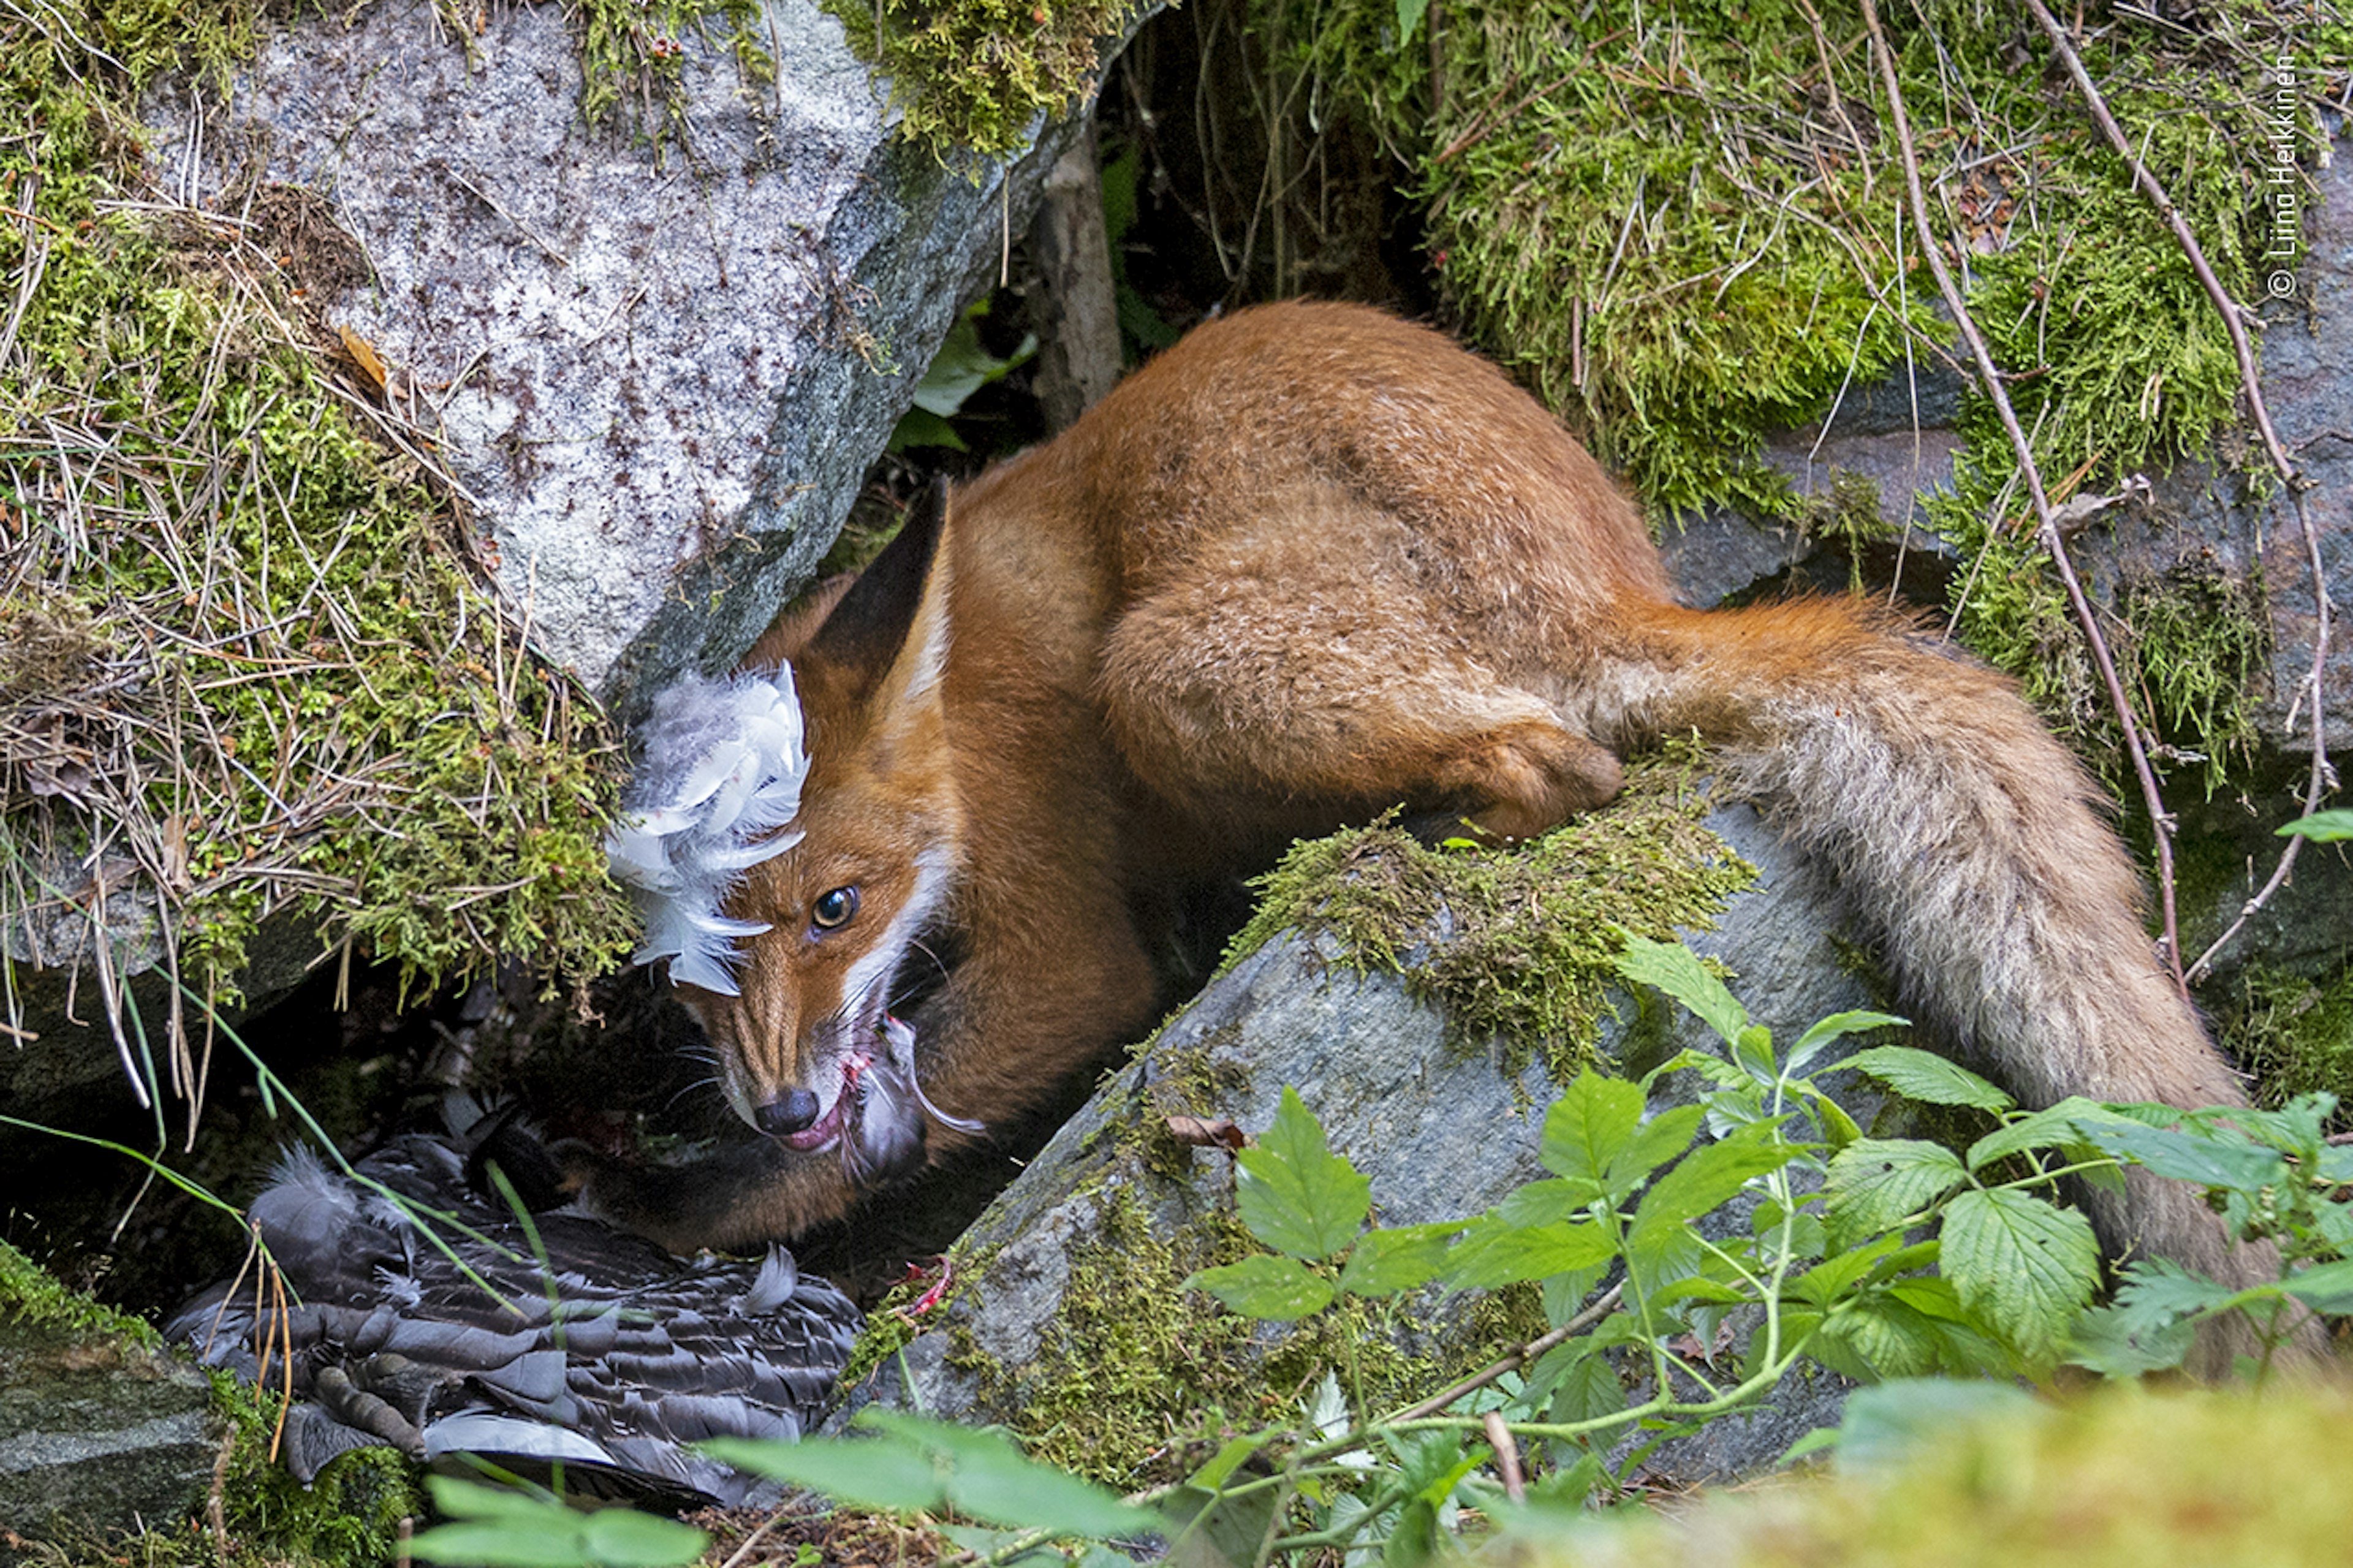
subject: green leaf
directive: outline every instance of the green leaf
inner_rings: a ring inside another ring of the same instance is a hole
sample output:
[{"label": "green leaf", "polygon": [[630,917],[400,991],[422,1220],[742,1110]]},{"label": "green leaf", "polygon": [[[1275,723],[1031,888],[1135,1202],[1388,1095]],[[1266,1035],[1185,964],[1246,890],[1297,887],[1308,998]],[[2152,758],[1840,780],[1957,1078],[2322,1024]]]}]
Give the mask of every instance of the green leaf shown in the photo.
[{"label": "green leaf", "polygon": [[1799,1146],[1780,1139],[1778,1117],[1743,1125],[1713,1142],[1699,1146],[1659,1179],[1645,1194],[1636,1212],[1635,1232],[1647,1226],[1670,1225],[1704,1214],[1732,1198],[1754,1177],[1780,1168],[1802,1152]]},{"label": "green leaf", "polygon": [[970,1429],[906,1414],[869,1407],[857,1421],[930,1453],[946,1468],[947,1501],[958,1510],[984,1521],[1016,1528],[1104,1538],[1140,1535],[1159,1530],[1165,1522],[1155,1513],[1126,1504],[1103,1488],[1025,1456],[1009,1439],[997,1433]]},{"label": "green leaf", "polygon": [[1909,1019],[1868,1010],[1854,1010],[1827,1016],[1805,1031],[1790,1052],[1786,1070],[1794,1074],[1831,1042],[1847,1036],[1891,1027],[1908,1026]]},{"label": "green leaf", "polygon": [[944,1481],[932,1458],[918,1447],[887,1439],[808,1438],[791,1443],[767,1439],[720,1438],[702,1444],[702,1450],[739,1469],[818,1492],[855,1507],[885,1510],[935,1511],[945,1503]]},{"label": "green leaf", "polygon": [[2049,1108],[2011,1121],[1976,1141],[1967,1152],[1966,1163],[1972,1173],[2011,1153],[2051,1148],[2073,1149],[2087,1156],[2099,1152],[2085,1142],[2076,1124],[2080,1119],[2099,1110],[2095,1102],[2073,1095]]},{"label": "green leaf", "polygon": [[1245,1226],[1265,1246],[1295,1258],[1314,1260],[1330,1257],[1355,1238],[1369,1213],[1369,1182],[1343,1157],[1329,1153],[1321,1126],[1293,1089],[1286,1086],[1272,1126],[1251,1147],[1238,1153],[1238,1208]]},{"label": "green leaf", "polygon": [[2334,1315],[2353,1314],[2353,1259],[2341,1259],[2308,1268],[2290,1275],[2280,1283],[2283,1290],[2316,1310]]},{"label": "green leaf", "polygon": [[1841,1060],[1840,1067],[1862,1071],[1914,1100],[1930,1104],[1968,1106],[1997,1114],[2013,1108],[2012,1099],[1981,1077],[1936,1054],[1908,1047],[1889,1046],[1863,1050]]},{"label": "green leaf", "polygon": [[1941,1234],[1940,1268],[1966,1307],[1988,1323],[2033,1366],[2055,1360],[2067,1332],[2090,1300],[2099,1277],[2099,1245],[2085,1216],[2022,1191],[1997,1190],[1961,1193],[1946,1209]]},{"label": "green leaf", "polygon": [[1967,1181],[1967,1173],[1959,1159],[1942,1146],[1923,1141],[1861,1139],[1830,1160],[1825,1178],[1827,1227],[1833,1245],[1854,1245],[1873,1240],[1911,1216],[1921,1213]]},{"label": "green leaf", "polygon": [[1873,1272],[1882,1261],[1903,1249],[1902,1237],[1890,1234],[1868,1245],[1843,1250],[1828,1258],[1790,1282],[1787,1288],[1789,1294],[1827,1310],[1835,1304],[1838,1298]]},{"label": "green leaf", "polygon": [[2337,808],[2310,815],[2276,829],[2276,836],[2299,837],[2317,842],[2330,842],[2353,838],[2353,809]]},{"label": "green leaf", "polygon": [[1491,1215],[1472,1223],[1446,1259],[1446,1279],[1451,1288],[1490,1289],[1525,1280],[1537,1280],[1598,1265],[1615,1256],[1616,1247],[1608,1231],[1598,1224],[1565,1222],[1535,1226],[1513,1226]]},{"label": "green leaf", "polygon": [[2197,1128],[2186,1122],[2181,1129],[2149,1127],[2124,1121],[2087,1123],[2077,1122],[2086,1138],[2105,1152],[2140,1165],[2159,1175],[2200,1185],[2252,1192],[2284,1180],[2287,1166],[2282,1154],[2222,1128]]},{"label": "green leaf", "polygon": [[1627,980],[1653,986],[1694,1013],[1730,1046],[1736,1046],[1750,1020],[1745,1008],[1699,958],[1682,943],[1661,943],[1628,932],[1624,951],[1617,960],[1617,969]]},{"label": "green leaf", "polygon": [[417,1534],[409,1543],[410,1555],[421,1561],[462,1565],[466,1568],[582,1568],[587,1558],[578,1532],[557,1520],[545,1524],[502,1519],[472,1521],[437,1526]]},{"label": "green leaf", "polygon": [[2133,1378],[2147,1373],[2179,1369],[2196,1342],[2196,1324],[2182,1319],[2159,1323],[2141,1321],[2112,1306],[2091,1308],[2077,1320],[2068,1337],[2063,1358],[2070,1364],[2082,1366],[2108,1378]]},{"label": "green leaf", "polygon": [[2065,1360],[2115,1378],[2179,1367],[2194,1343],[2197,1317],[2222,1307],[2234,1295],[2231,1288],[2192,1273],[2170,1260],[2151,1258],[2135,1262],[2126,1268],[2112,1305],[2085,1312],[2069,1334]]},{"label": "green leaf", "polygon": [[1690,1149],[1704,1118],[1704,1109],[1695,1105],[1671,1109],[1644,1122],[1629,1143],[1609,1163],[1605,1180],[1606,1194],[1614,1202],[1627,1195],[1658,1167]]},{"label": "green leaf", "polygon": [[560,1500],[505,1487],[492,1486],[456,1477],[427,1476],[427,1487],[437,1510],[454,1519],[512,1519],[534,1523],[552,1517],[561,1519],[568,1511]]},{"label": "green leaf", "polygon": [[1397,28],[1397,47],[1401,49],[1409,44],[1420,26],[1427,11],[1430,0],[1397,0],[1396,8]]},{"label": "green leaf", "polygon": [[705,1531],[671,1521],[617,1509],[585,1514],[552,1497],[482,1485],[458,1478],[427,1478],[437,1510],[458,1521],[419,1533],[410,1543],[411,1553],[420,1560],[484,1568],[670,1568],[695,1562],[710,1543]]},{"label": "green leaf", "polygon": [[1234,1472],[1270,1440],[1268,1434],[1239,1436],[1228,1441],[1212,1458],[1187,1479],[1186,1485],[1208,1492],[1216,1492]]},{"label": "green leaf", "polygon": [[1232,1310],[1246,1316],[1271,1321],[1290,1321],[1305,1317],[1330,1304],[1335,1295],[1331,1283],[1292,1258],[1259,1254],[1232,1264],[1198,1271],[1185,1281],[1185,1287],[1204,1289]]},{"label": "green leaf", "polygon": [[1544,1167],[1561,1176],[1602,1186],[1612,1162],[1632,1142],[1641,1125],[1645,1102],[1637,1085],[1586,1069],[1580,1072],[1546,1112],[1538,1155]]},{"label": "green leaf", "polygon": [[2048,1409],[2014,1384],[1926,1378],[1893,1381],[1850,1394],[1842,1415],[1837,1462],[1840,1468],[1883,1467],[1903,1462],[1945,1443],[1957,1426],[1989,1421],[2031,1421],[2048,1417]]},{"label": "green leaf", "polygon": [[1350,1250],[1337,1286],[1342,1292],[1368,1297],[1383,1297],[1416,1288],[1434,1278],[1446,1264],[1452,1238],[1466,1228],[1461,1222],[1439,1222],[1434,1224],[1375,1229],[1363,1235]]},{"label": "green leaf", "polygon": [[694,1563],[710,1544],[707,1532],[674,1520],[650,1516],[626,1509],[606,1509],[582,1516],[581,1532],[587,1561],[609,1568],[667,1568]]}]

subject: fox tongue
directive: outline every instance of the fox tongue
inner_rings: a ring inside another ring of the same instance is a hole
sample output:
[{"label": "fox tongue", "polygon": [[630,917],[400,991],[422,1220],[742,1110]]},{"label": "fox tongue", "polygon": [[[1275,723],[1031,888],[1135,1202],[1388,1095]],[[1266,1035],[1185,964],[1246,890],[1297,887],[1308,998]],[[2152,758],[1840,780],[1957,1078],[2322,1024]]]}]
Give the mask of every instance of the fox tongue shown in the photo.
[{"label": "fox tongue", "polygon": [[828,1147],[839,1137],[848,1123],[854,1119],[860,1100],[859,1079],[871,1063],[871,1058],[854,1054],[844,1062],[842,1082],[832,1105],[814,1125],[782,1140],[790,1147],[801,1151],[815,1151]]}]

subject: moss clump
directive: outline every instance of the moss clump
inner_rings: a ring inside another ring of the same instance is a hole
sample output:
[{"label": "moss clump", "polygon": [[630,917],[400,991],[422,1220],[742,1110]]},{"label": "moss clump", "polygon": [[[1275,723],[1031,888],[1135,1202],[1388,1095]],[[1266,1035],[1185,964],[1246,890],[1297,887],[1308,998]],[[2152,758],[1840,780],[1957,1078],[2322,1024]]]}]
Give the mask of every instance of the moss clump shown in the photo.
[{"label": "moss clump", "polygon": [[[2129,576],[2116,586],[2108,639],[2147,740],[2161,747],[2156,761],[2169,771],[2194,767],[2208,796],[2252,760],[2257,738],[2255,700],[2268,687],[2268,621],[2260,579],[2241,581],[2211,563],[2190,561],[2158,575]],[[2129,775],[2109,698],[2022,500],[2008,488],[2009,467],[1992,469],[1964,458],[1953,491],[1926,500],[1932,525],[1957,544],[1970,568],[1956,579],[1957,629],[1970,647],[2018,679],[2041,713],[2112,783]]]},{"label": "moss clump", "polygon": [[[190,974],[233,973],[259,920],[282,908],[313,921],[324,943],[354,943],[427,985],[515,953],[586,973],[608,964],[631,927],[627,906],[605,876],[599,838],[614,800],[610,734],[592,701],[531,659],[459,553],[459,521],[429,474],[370,437],[364,404],[326,368],[326,333],[277,275],[273,254],[145,190],[133,101],[163,49],[157,13],[100,5],[91,26],[142,67],[127,74],[21,13],[0,25],[0,182],[30,205],[0,228],[0,270],[26,282],[0,368],[0,523],[11,561],[0,609],[12,645],[30,630],[55,657],[10,663],[0,708],[0,915],[12,926],[69,916],[96,900],[158,902],[185,937],[175,957]],[[198,8],[199,59],[224,59],[250,35]]]},{"label": "moss clump", "polygon": [[2256,1075],[2260,1102],[2274,1107],[2304,1094],[2326,1090],[2341,1102],[2333,1123],[2340,1129],[2353,1120],[2353,968],[2346,968],[2329,979],[2314,980],[2257,965],[2244,973],[2233,1015],[2221,1032],[2243,1067]]},{"label": "moss clump", "polygon": [[1197,1218],[1173,1236],[1156,1220],[1131,1169],[1110,1176],[1097,1191],[1098,1223],[1090,1241],[1071,1252],[1061,1308],[1032,1363],[1009,1368],[977,1350],[967,1330],[955,1329],[949,1362],[980,1380],[983,1407],[1016,1413],[1011,1423],[1034,1456],[1124,1490],[1181,1479],[1187,1454],[1231,1432],[1301,1418],[1302,1402],[1327,1372],[1338,1372],[1371,1407],[1408,1404],[1546,1328],[1531,1291],[1482,1299],[1440,1335],[1430,1332],[1438,1291],[1381,1302],[1352,1297],[1295,1325],[1281,1328],[1242,1317],[1183,1287],[1188,1275],[1261,1251],[1228,1206]]},{"label": "moss clump", "polygon": [[1696,743],[1678,742],[1631,765],[1620,799],[1524,847],[1495,852],[1461,840],[1432,848],[1386,822],[1299,845],[1261,882],[1261,907],[1229,949],[1229,962],[1285,929],[1335,938],[1345,963],[1401,973],[1414,994],[1440,1005],[1458,1038],[1502,1038],[1514,1069],[1539,1051],[1556,1081],[1565,1081],[1589,1060],[1593,1027],[1613,983],[1621,930],[1671,942],[1678,930],[1708,930],[1727,899],[1754,880],[1757,872],[1702,824],[1713,803],[1703,777],[1706,754]]},{"label": "moss clump", "polygon": [[[1305,81],[1295,100],[1358,114],[1405,164],[1408,190],[1426,205],[1430,261],[1468,331],[1590,437],[1662,515],[1723,502],[1795,521],[1801,504],[1756,457],[1765,431],[1820,417],[1847,388],[1907,368],[1952,340],[1900,202],[1904,171],[1860,12],[1851,0],[1712,0],[1665,7],[1627,0],[1449,0],[1442,5],[1250,0],[1261,42]],[[1938,234],[1958,270],[2055,500],[2208,447],[2233,418],[2238,376],[2224,329],[2177,243],[2058,73],[2023,6],[2002,1],[1884,14]],[[2271,240],[2269,118],[2282,101],[2267,69],[2282,58],[2299,68],[2290,110],[2300,146],[2326,143],[2315,108],[2353,41],[2347,21],[2271,0],[2231,0],[2195,31],[2126,11],[2078,32],[2081,53],[2143,162],[2161,179],[2232,297],[2259,298],[2254,264]],[[2104,734],[2076,632],[2028,529],[2014,456],[1986,404],[1965,398],[1963,483],[1930,519],[1979,569],[1962,613],[1963,635],[2098,747]],[[2178,746],[2220,759],[2238,739],[2245,708],[2156,614],[2148,645],[2152,694]]]},{"label": "moss clump", "polygon": [[1058,118],[1072,113],[1095,89],[1103,41],[1124,32],[1144,8],[1142,0],[828,0],[854,46],[892,79],[902,134],[944,162],[961,151],[998,158],[1023,149],[1040,116]]},{"label": "moss clump", "polygon": [[[36,1546],[33,1560],[59,1565],[134,1563],[148,1568],[217,1568],[222,1563],[282,1564],[385,1563],[398,1555],[400,1525],[421,1511],[421,1500],[410,1465],[390,1448],[358,1450],[332,1462],[307,1489],[270,1458],[281,1400],[247,1386],[226,1373],[209,1373],[213,1407],[233,1434],[217,1488],[225,1540],[180,1521],[152,1520],[134,1540],[68,1538]],[[146,1356],[164,1353],[154,1328],[69,1290],[5,1242],[0,1242],[0,1316],[78,1337],[127,1343]]]}]

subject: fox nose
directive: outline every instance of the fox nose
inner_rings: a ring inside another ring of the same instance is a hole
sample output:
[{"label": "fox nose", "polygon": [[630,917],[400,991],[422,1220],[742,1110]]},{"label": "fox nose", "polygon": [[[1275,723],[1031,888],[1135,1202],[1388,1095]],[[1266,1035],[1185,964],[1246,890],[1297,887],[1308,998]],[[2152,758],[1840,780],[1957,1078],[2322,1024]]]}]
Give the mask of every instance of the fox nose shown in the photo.
[{"label": "fox nose", "polygon": [[815,1123],[820,1113],[820,1104],[815,1093],[806,1089],[794,1089],[756,1109],[756,1121],[759,1130],[767,1135],[781,1137],[803,1131]]}]

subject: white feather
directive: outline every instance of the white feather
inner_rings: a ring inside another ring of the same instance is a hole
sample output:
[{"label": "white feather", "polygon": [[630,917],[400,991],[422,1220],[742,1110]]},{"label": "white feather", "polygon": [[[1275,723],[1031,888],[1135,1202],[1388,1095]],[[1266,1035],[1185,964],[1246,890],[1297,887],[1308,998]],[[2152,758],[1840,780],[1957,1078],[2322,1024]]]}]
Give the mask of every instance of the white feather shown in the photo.
[{"label": "white feather", "polygon": [[640,756],[625,795],[623,816],[606,837],[611,874],[630,889],[646,921],[646,939],[633,957],[640,964],[669,957],[672,981],[734,995],[735,939],[760,934],[768,925],[724,916],[723,906],[744,870],[792,847],[800,835],[784,830],[797,814],[807,768],[802,716],[786,667],[771,677],[743,675],[715,680],[690,674],[658,693],[638,735]]}]

